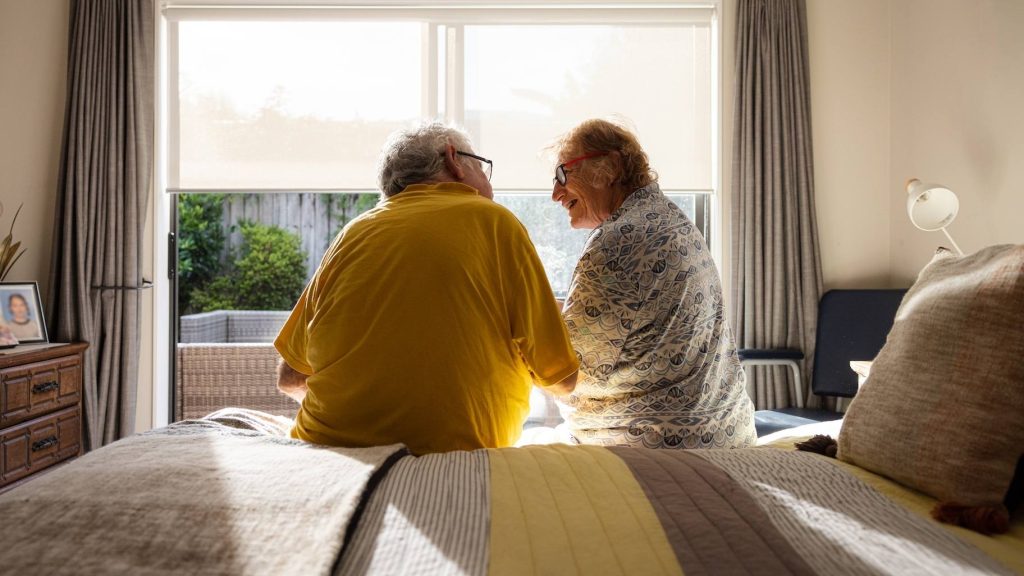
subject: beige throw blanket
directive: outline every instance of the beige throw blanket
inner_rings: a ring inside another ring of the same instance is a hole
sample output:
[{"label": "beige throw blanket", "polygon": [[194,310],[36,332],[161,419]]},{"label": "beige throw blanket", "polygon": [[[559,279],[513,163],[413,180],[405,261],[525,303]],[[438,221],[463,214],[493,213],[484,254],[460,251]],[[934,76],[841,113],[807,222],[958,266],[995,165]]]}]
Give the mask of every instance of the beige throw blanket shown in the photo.
[{"label": "beige throw blanket", "polygon": [[347,526],[373,472],[406,452],[398,445],[360,449],[327,448],[268,434],[274,426],[246,431],[244,418],[233,421],[189,421],[122,440],[0,496],[0,539],[4,548],[0,574],[247,574],[304,575],[328,573],[338,557]]}]

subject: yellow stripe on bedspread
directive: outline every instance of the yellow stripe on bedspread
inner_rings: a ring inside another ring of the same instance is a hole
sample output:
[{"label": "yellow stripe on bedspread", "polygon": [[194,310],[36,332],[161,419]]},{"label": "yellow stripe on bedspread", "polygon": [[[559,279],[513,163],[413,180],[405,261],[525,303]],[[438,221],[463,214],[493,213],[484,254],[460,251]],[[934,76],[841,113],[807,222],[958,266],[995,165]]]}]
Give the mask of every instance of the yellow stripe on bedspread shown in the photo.
[{"label": "yellow stripe on bedspread", "polygon": [[610,451],[600,447],[551,445],[532,446],[511,450],[488,450],[491,474],[491,521],[489,573],[493,575],[568,574],[683,574],[653,508],[627,465]]}]

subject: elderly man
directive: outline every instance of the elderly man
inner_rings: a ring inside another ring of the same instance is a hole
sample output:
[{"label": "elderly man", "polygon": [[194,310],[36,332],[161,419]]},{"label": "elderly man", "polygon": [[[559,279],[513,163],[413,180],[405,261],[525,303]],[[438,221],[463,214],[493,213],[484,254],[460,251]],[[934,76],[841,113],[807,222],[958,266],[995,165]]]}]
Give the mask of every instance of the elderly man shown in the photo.
[{"label": "elderly man", "polygon": [[525,229],[509,211],[492,201],[491,162],[475,154],[465,133],[437,122],[391,135],[377,167],[382,202],[347,225],[334,240],[274,343],[283,358],[277,387],[302,404],[290,435],[315,443],[345,446],[365,446],[404,442],[415,454],[511,445],[518,439],[528,408],[531,383],[562,396],[574,390],[578,363],[542,266]]}]

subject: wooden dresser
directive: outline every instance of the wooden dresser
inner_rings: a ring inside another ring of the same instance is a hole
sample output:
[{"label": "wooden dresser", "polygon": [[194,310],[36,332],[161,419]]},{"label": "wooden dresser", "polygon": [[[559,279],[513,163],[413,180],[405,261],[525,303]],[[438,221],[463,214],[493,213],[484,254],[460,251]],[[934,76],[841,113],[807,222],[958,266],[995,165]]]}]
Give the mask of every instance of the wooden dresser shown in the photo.
[{"label": "wooden dresser", "polygon": [[40,348],[25,344],[25,350],[14,349],[0,355],[0,492],[8,489],[47,468],[80,455],[82,451],[82,380],[83,354],[87,346],[84,342]]}]

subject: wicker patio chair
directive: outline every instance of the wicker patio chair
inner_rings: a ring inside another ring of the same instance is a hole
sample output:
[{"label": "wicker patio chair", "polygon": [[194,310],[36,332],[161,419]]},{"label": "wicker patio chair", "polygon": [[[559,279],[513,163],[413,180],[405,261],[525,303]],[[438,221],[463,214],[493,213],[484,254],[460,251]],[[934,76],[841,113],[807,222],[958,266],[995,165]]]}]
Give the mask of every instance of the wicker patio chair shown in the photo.
[{"label": "wicker patio chair", "polygon": [[200,418],[220,409],[230,407],[248,408],[291,418],[295,417],[298,407],[297,403],[276,389],[276,367],[280,357],[271,343],[216,343],[212,344],[178,344],[176,399],[176,420]]}]

